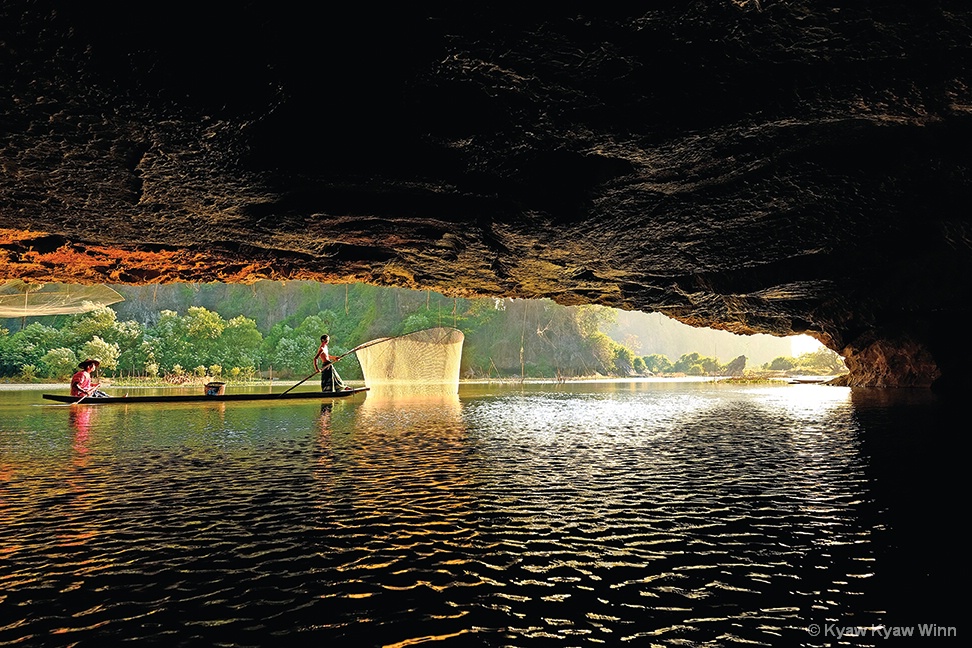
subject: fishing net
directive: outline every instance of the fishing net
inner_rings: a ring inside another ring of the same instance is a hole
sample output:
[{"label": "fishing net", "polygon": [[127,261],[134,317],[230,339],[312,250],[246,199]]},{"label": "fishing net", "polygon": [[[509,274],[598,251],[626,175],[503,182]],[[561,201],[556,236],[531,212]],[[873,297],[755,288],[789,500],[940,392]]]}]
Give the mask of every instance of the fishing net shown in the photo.
[{"label": "fishing net", "polygon": [[12,280],[0,283],[0,319],[32,317],[88,312],[104,306],[125,300],[121,295],[109,287],[102,285],[85,286],[65,284],[31,283],[20,280]]},{"label": "fishing net", "polygon": [[464,337],[462,332],[453,328],[437,327],[391,338],[381,338],[367,343],[355,352],[362,369],[366,384],[370,387],[390,385],[451,387],[458,390],[461,354]]}]

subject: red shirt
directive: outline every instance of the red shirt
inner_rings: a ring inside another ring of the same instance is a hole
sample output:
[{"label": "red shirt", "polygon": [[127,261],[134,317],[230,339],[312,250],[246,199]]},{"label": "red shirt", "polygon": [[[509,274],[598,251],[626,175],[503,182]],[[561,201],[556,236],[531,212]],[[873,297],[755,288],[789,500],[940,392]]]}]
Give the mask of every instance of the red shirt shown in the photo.
[{"label": "red shirt", "polygon": [[86,371],[80,370],[72,376],[71,385],[71,395],[74,396],[81,397],[89,394],[98,385],[96,384],[92,385],[90,376]]}]

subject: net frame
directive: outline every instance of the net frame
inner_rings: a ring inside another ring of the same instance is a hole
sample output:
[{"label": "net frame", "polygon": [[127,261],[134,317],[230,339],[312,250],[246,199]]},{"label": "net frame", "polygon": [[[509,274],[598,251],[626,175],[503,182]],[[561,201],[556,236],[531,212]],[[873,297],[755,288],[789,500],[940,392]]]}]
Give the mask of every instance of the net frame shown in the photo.
[{"label": "net frame", "polygon": [[0,284],[0,319],[7,319],[83,313],[125,300],[122,295],[105,285],[81,285],[46,283],[31,283],[20,280],[10,280]]},{"label": "net frame", "polygon": [[403,386],[446,387],[458,388],[462,347],[465,335],[457,328],[436,327],[421,330],[400,336],[377,339],[365,344],[355,352],[366,383],[370,387],[389,385]]}]

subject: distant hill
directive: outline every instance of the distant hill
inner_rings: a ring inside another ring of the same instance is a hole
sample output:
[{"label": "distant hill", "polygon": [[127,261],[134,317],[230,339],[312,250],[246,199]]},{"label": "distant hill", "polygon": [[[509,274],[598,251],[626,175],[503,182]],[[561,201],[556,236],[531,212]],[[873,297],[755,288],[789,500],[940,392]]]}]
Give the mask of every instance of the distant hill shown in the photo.
[{"label": "distant hill", "polygon": [[791,356],[791,339],[766,335],[745,336],[712,329],[691,327],[658,313],[645,313],[637,311],[618,311],[616,324],[603,327],[603,332],[617,342],[627,346],[638,355],[644,356],[654,354],[664,355],[674,362],[682,355],[693,352],[718,359],[720,363],[727,363],[740,355],[747,356],[747,367],[755,367],[769,362],[778,356]]}]

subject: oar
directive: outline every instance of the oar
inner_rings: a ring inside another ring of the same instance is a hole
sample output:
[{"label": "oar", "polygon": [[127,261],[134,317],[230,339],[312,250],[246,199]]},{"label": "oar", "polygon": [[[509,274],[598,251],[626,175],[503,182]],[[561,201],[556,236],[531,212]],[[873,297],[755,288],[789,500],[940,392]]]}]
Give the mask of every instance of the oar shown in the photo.
[{"label": "oar", "polygon": [[86,393],[80,398],[71,405],[76,405],[78,404],[90,395],[95,392],[99,384],[97,384],[92,387],[91,388],[91,392]]}]

